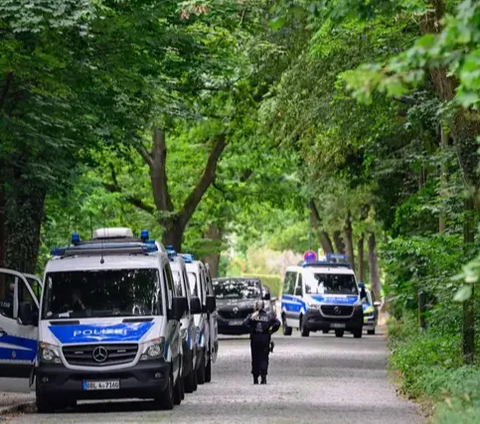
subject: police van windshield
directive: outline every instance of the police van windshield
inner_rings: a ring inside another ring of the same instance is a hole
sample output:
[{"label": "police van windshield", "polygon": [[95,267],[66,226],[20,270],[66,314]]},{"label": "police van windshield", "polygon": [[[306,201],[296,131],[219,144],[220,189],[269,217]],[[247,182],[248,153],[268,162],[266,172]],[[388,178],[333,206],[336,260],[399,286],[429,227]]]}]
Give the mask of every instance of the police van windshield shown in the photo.
[{"label": "police van windshield", "polygon": [[350,274],[327,274],[316,273],[308,275],[305,282],[305,289],[307,294],[334,294],[357,295],[358,291],[354,276]]},{"label": "police van windshield", "polygon": [[126,316],[141,316],[162,315],[163,311],[158,270],[154,269],[121,269],[117,270],[104,270],[57,272],[47,274],[44,295],[42,319],[95,317]]},{"label": "police van windshield", "polygon": [[217,280],[213,281],[213,286],[216,298],[221,299],[257,299],[261,298],[261,292],[260,285],[258,280],[226,279],[228,280]]}]

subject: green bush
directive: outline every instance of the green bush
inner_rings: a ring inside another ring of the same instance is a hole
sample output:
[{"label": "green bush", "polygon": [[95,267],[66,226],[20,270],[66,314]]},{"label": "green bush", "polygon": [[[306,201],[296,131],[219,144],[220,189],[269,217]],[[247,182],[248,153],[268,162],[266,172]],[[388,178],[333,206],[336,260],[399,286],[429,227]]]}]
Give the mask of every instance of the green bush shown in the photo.
[{"label": "green bush", "polygon": [[392,368],[401,372],[401,386],[404,393],[413,398],[431,399],[435,402],[434,423],[476,423],[480,414],[480,369],[476,367],[464,366],[461,353],[461,335],[444,334],[434,327],[424,332],[419,330],[412,314],[405,314],[402,320],[391,319],[389,323],[389,344],[392,351],[390,362]]}]

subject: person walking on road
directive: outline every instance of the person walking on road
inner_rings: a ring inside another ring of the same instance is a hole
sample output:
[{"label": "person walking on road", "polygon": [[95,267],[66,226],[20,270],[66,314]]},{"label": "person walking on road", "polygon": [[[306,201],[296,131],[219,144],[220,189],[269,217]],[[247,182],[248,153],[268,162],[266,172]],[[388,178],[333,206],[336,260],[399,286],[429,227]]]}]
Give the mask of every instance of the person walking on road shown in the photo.
[{"label": "person walking on road", "polygon": [[261,384],[267,384],[266,378],[268,371],[271,335],[277,331],[280,326],[280,322],[273,313],[265,311],[264,301],[257,301],[255,307],[255,312],[249,315],[244,322],[244,325],[250,329],[250,338],[252,365],[252,371],[254,384],[258,384],[258,379],[261,375]]}]

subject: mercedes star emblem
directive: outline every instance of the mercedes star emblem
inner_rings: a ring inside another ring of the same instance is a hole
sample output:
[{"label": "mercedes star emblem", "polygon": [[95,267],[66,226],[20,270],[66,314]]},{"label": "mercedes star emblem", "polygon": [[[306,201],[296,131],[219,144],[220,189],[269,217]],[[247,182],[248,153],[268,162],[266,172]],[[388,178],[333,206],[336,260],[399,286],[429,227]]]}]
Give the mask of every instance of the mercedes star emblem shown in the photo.
[{"label": "mercedes star emblem", "polygon": [[239,310],[238,307],[234,307],[233,310],[234,313],[237,314]]},{"label": "mercedes star emblem", "polygon": [[337,306],[335,306],[334,309],[334,311],[336,315],[340,315],[341,311],[341,309]]},{"label": "mercedes star emblem", "polygon": [[93,350],[92,355],[93,359],[98,363],[102,363],[105,362],[108,356],[108,352],[106,348],[102,346],[98,346]]}]

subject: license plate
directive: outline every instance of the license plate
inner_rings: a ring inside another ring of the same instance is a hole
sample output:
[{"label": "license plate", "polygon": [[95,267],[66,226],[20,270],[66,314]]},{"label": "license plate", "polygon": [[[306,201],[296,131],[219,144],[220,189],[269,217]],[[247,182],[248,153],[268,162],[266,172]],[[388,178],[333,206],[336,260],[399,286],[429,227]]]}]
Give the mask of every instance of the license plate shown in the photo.
[{"label": "license plate", "polygon": [[229,320],[229,325],[232,326],[236,326],[241,325],[243,324],[243,320],[231,320],[230,322]]},{"label": "license plate", "polygon": [[330,328],[335,329],[343,329],[345,328],[345,324],[343,323],[331,323],[330,326]]},{"label": "license plate", "polygon": [[84,381],[83,384],[83,390],[116,390],[120,389],[120,384],[119,380],[114,380],[110,381]]}]

